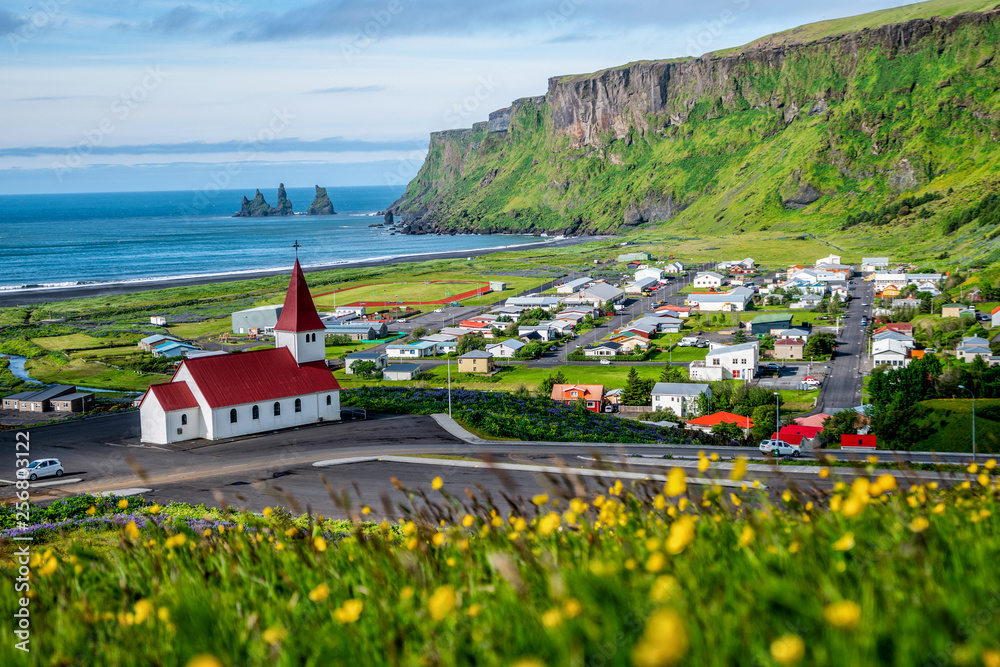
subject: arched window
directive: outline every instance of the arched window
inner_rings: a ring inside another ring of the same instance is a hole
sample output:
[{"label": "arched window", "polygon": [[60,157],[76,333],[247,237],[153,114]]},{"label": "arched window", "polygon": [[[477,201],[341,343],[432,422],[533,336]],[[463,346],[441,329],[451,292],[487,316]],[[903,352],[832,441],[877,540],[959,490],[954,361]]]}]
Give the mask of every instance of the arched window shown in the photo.
[{"label": "arched window", "polygon": [[294,411],[297,413],[302,412],[302,408],[301,399],[296,398],[298,399],[295,399],[294,407]]},{"label": "arched window", "polygon": [[332,405],[332,399],[331,395],[327,395],[326,400],[326,404],[329,405],[327,406]]},{"label": "arched window", "polygon": [[273,408],[273,412],[274,416],[280,416],[281,413],[280,408],[280,404],[279,402],[275,402]]},{"label": "arched window", "polygon": [[183,425],[187,425],[187,416],[186,414],[182,414],[181,419],[181,424]]},{"label": "arched window", "polygon": [[237,410],[235,409],[231,409],[230,414],[230,422],[233,423],[237,423]]},{"label": "arched window", "polygon": [[256,404],[252,408],[252,419],[256,420],[260,418],[259,415],[259,408]]}]

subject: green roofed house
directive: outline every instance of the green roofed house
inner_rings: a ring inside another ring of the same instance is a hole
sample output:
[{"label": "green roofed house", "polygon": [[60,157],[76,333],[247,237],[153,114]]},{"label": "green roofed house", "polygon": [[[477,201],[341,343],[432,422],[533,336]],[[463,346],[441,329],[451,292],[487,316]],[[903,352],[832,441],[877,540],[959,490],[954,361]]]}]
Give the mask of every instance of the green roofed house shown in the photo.
[{"label": "green roofed house", "polygon": [[758,338],[761,338],[769,334],[774,330],[783,330],[790,329],[793,316],[791,313],[769,313],[756,316],[750,323],[750,333]]}]

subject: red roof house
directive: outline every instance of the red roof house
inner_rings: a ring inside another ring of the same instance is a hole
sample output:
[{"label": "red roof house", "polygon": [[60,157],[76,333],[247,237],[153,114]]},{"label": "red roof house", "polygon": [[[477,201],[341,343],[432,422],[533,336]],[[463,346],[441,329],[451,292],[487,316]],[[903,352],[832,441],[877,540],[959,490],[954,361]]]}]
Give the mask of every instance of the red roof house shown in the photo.
[{"label": "red roof house", "polygon": [[689,428],[710,432],[713,426],[720,423],[733,423],[744,429],[748,429],[753,428],[753,420],[749,417],[722,411],[708,415],[698,417],[687,422]]},{"label": "red roof house", "polygon": [[603,410],[604,394],[604,385],[566,384],[555,384],[552,390],[551,399],[569,405],[575,405],[581,398],[587,402],[587,409],[593,412],[599,413]]},{"label": "red roof house", "polygon": [[810,442],[822,431],[822,427],[793,425],[795,426],[783,426],[779,433],[772,433],[771,439],[780,439],[790,444],[802,446],[804,440],[806,445],[815,444]]}]

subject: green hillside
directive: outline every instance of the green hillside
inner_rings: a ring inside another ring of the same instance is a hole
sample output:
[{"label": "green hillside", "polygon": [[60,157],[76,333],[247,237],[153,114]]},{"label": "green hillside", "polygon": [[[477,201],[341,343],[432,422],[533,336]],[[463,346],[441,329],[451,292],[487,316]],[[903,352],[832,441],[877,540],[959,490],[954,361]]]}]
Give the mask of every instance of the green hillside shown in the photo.
[{"label": "green hillside", "polygon": [[[1000,261],[999,219],[980,205],[984,196],[1000,189],[1000,97],[1000,75],[993,60],[1000,38],[1000,14],[988,10],[995,2],[941,0],[793,29],[729,55],[711,54],[692,60],[644,61],[591,74],[552,78],[546,96],[516,101],[509,110],[509,123],[433,134],[426,163],[393,210],[404,218],[440,231],[555,231],[571,233],[641,230],[687,234],[826,234],[852,248],[903,245],[908,251],[945,252],[970,264]],[[792,44],[827,37],[822,43]]]}]

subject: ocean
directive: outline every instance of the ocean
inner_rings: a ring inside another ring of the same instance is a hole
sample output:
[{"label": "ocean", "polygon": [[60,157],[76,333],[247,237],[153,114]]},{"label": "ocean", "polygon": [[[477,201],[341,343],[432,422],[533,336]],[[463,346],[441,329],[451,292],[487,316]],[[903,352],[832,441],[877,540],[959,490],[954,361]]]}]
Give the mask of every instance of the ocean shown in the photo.
[{"label": "ocean", "polygon": [[[293,242],[299,242],[299,260],[305,267],[456,251],[468,251],[537,242],[537,238],[526,235],[496,235],[416,236],[392,235],[384,228],[368,227],[383,220],[375,214],[395,201],[404,191],[402,186],[326,188],[337,213],[331,216],[298,215],[260,218],[232,218],[240,209],[243,195],[253,199],[254,191],[110,193],[0,196],[0,248],[4,270],[0,274],[0,291],[100,283],[120,283],[162,278],[231,275],[289,267],[294,257]],[[296,213],[305,212],[316,194],[312,187],[285,189]],[[277,188],[262,191],[269,206],[277,204]]]}]

